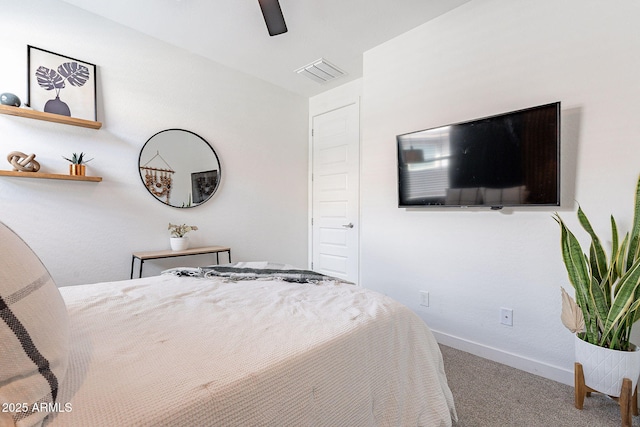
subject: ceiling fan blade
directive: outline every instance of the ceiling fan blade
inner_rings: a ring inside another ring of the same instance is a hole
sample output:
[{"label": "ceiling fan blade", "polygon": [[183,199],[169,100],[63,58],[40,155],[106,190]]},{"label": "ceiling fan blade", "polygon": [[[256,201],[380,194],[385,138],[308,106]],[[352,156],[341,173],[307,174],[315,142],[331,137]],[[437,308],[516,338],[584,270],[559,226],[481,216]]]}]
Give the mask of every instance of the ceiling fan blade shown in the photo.
[{"label": "ceiling fan blade", "polygon": [[273,36],[287,32],[286,24],[278,0],[258,0],[261,8],[264,19],[270,35]]}]

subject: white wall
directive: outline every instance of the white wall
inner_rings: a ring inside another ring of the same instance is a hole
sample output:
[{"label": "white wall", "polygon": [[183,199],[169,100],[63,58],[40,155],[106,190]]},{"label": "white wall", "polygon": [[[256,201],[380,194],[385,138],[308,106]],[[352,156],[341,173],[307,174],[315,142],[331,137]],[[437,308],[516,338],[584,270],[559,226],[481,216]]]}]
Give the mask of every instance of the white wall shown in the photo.
[{"label": "white wall", "polygon": [[[60,286],[128,278],[132,251],[168,249],[168,222],[197,225],[200,230],[189,234],[193,245],[231,245],[234,260],[269,260],[307,266],[307,99],[158,41],[59,1],[43,0],[15,1],[1,0],[3,35],[0,45],[0,92],[13,92],[26,101],[26,60],[28,44],[98,65],[98,120],[105,124],[100,131],[1,115],[0,162],[12,150],[35,153],[44,173],[67,173],[67,162],[60,157],[83,151],[93,158],[87,173],[104,177],[100,183],[0,178],[0,219],[15,230],[36,250]],[[149,137],[166,128],[182,128],[193,131],[209,141],[220,157],[223,173],[221,186],[213,199],[199,207],[184,210],[168,207],[154,199],[142,185],[137,166],[139,151]],[[145,262],[145,275],[153,274],[169,264]],[[180,263],[194,265],[211,262],[211,257],[182,258]],[[7,162],[1,169],[12,169]]]},{"label": "white wall", "polygon": [[[633,194],[640,167],[638,152],[640,129],[640,28],[637,24],[640,3],[630,0],[609,3],[596,0],[539,1],[475,0],[365,53],[362,88],[361,263],[362,285],[386,293],[411,307],[436,331],[440,341],[567,383],[572,383],[573,355],[572,336],[559,321],[561,300],[559,287],[568,283],[560,255],[558,226],[552,218],[553,208],[506,209],[497,213],[486,209],[401,209],[397,208],[395,135],[555,101],[562,101],[562,205],[557,211],[575,228],[575,199],[579,201],[599,233],[609,237],[609,214],[616,216],[621,229],[628,230],[632,218]],[[513,328],[499,324],[500,307],[513,308]],[[418,305],[418,290],[430,292],[430,307],[423,308]]]}]

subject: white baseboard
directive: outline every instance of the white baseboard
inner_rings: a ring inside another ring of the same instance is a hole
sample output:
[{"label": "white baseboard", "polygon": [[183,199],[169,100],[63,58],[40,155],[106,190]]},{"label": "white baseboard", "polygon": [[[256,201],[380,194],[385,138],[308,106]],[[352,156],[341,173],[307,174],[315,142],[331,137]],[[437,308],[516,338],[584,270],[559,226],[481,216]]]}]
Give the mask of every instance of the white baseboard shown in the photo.
[{"label": "white baseboard", "polygon": [[438,343],[482,357],[526,372],[572,386],[574,385],[574,371],[547,364],[515,354],[447,334],[432,330],[433,333]]}]

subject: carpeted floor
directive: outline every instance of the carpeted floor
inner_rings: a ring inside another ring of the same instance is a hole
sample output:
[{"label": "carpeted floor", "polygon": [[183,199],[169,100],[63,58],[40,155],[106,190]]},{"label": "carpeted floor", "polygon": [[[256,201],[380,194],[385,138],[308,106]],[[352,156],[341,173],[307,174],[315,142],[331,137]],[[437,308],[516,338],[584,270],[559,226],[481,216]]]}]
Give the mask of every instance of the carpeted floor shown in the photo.
[{"label": "carpeted floor", "polygon": [[[605,396],[595,393],[585,399],[584,410],[579,410],[574,407],[574,393],[572,387],[534,375],[445,346],[441,345],[448,382],[453,394],[459,421],[453,425],[459,427],[554,427],[568,426],[575,427],[621,427],[621,419],[618,403]],[[633,418],[633,426],[640,426],[640,416]]]}]

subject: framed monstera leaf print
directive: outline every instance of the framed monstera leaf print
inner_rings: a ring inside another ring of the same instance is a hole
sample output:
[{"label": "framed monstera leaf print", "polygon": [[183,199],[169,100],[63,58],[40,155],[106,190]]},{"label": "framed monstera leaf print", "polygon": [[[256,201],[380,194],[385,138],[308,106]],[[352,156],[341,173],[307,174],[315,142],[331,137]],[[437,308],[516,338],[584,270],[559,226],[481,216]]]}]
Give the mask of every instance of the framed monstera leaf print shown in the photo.
[{"label": "framed monstera leaf print", "polygon": [[28,84],[27,105],[35,110],[93,121],[97,121],[96,102],[96,65],[28,45]]}]

